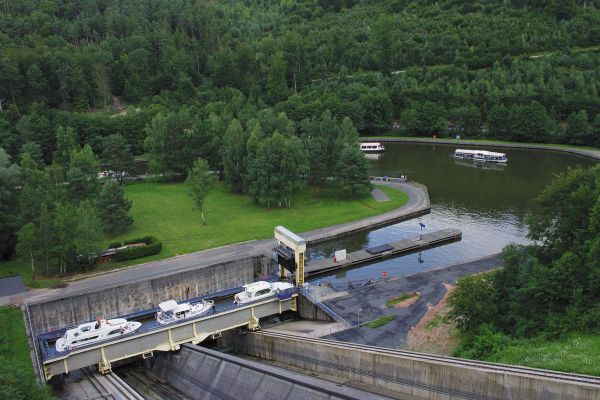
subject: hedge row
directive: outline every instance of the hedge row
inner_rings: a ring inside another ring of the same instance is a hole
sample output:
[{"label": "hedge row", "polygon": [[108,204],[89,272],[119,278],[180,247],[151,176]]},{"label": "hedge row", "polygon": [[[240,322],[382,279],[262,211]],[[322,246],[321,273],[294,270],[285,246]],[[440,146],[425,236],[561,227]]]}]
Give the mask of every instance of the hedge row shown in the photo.
[{"label": "hedge row", "polygon": [[161,251],[162,247],[162,242],[155,237],[151,236],[145,236],[145,237],[136,239],[128,240],[124,241],[123,244],[126,245],[137,243],[145,243],[147,246],[133,247],[122,249],[117,249],[115,255],[115,261],[122,261],[144,257],[151,255],[157,254]]}]

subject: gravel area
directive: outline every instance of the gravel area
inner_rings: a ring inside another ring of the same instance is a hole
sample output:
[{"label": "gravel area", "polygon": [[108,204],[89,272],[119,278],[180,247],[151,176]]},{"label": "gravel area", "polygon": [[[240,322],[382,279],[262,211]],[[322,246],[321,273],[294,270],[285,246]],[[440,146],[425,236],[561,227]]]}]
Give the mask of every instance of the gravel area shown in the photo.
[{"label": "gravel area", "polygon": [[[404,347],[406,343],[408,332],[421,321],[432,305],[438,304],[447,292],[446,284],[454,284],[458,278],[467,275],[491,270],[500,267],[502,262],[498,255],[494,255],[469,262],[442,268],[426,271],[412,275],[382,281],[356,289],[349,290],[348,295],[324,301],[327,306],[331,308],[339,315],[351,323],[356,324],[360,314],[360,325],[394,313],[397,317],[387,324],[377,328],[371,328],[363,326],[334,334],[326,337],[335,340],[392,348]],[[386,301],[405,293],[417,292],[421,295],[410,307],[385,307]]]}]

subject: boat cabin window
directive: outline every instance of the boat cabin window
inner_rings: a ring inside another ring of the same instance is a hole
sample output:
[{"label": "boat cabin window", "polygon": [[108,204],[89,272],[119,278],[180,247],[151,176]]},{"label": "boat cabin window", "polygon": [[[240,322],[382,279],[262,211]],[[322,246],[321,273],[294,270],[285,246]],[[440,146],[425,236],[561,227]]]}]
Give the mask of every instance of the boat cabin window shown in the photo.
[{"label": "boat cabin window", "polygon": [[120,327],[119,329],[116,329],[109,332],[108,335],[113,335],[121,333]]},{"label": "boat cabin window", "polygon": [[83,327],[79,330],[82,332],[87,332],[91,330],[91,327],[89,326],[85,326],[87,327]]},{"label": "boat cabin window", "polygon": [[264,295],[270,292],[270,289],[265,289],[257,291],[255,295],[258,296]]}]

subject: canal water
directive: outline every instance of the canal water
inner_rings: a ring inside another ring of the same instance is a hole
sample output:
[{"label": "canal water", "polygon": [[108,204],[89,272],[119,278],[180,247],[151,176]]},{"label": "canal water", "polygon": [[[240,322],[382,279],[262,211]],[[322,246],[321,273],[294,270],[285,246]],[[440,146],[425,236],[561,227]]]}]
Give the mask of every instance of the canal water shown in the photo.
[{"label": "canal water", "polygon": [[308,260],[331,256],[337,250],[346,248],[349,252],[420,235],[420,223],[425,225],[423,232],[433,231],[445,228],[458,228],[464,233],[461,241],[424,251],[314,278],[311,282],[372,279],[405,275],[424,270],[451,265],[500,252],[509,243],[528,244],[528,229],[523,219],[532,206],[532,201],[552,179],[555,174],[564,172],[570,167],[580,166],[585,167],[593,165],[594,161],[583,157],[556,152],[518,149],[502,149],[482,145],[481,149],[506,153],[509,160],[506,166],[476,163],[464,160],[456,160],[450,156],[458,146],[450,145],[395,143],[385,143],[386,151],[380,159],[371,159],[371,175],[397,177],[405,174],[410,180],[425,184],[428,189],[432,205],[431,213],[423,217],[367,232],[358,233],[341,239],[310,246],[307,255]]}]

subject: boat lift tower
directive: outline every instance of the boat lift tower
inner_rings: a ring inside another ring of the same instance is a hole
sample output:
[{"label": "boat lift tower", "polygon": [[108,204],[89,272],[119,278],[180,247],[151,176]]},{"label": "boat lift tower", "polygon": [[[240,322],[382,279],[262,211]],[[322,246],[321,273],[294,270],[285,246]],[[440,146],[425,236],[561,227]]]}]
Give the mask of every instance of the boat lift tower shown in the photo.
[{"label": "boat lift tower", "polygon": [[[277,246],[275,250],[278,256],[278,262],[281,277],[285,277],[285,270],[295,274],[295,281],[296,287],[301,287],[304,283],[304,270],[306,246],[306,240],[282,226],[277,226],[274,230],[274,235],[277,242]],[[292,298],[291,310],[297,311],[296,297]]]}]

